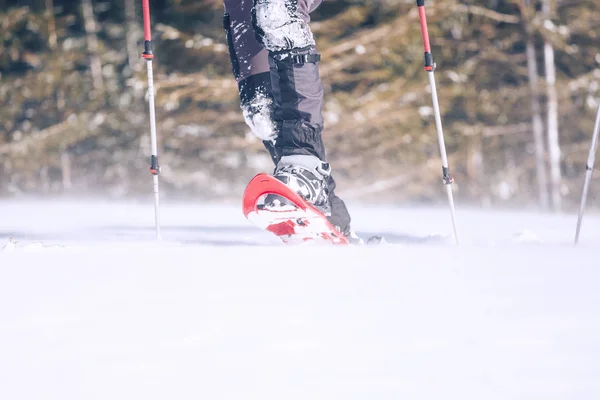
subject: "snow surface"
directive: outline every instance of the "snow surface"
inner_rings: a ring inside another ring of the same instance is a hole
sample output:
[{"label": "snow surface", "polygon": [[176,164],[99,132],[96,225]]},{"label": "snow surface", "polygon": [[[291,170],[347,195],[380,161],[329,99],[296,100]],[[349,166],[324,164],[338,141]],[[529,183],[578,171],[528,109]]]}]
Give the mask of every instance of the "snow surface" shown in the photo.
[{"label": "snow surface", "polygon": [[154,241],[152,204],[79,203],[0,201],[0,247],[10,244],[0,255],[0,399],[481,399],[600,399],[600,217],[586,214],[579,247],[572,246],[576,216],[457,209],[461,246],[452,244],[449,212],[444,208],[383,208],[351,207],[357,231],[364,235],[383,233],[390,244],[358,247],[286,246],[270,235],[256,229],[241,215],[241,206],[166,204],[162,206],[163,242]]}]

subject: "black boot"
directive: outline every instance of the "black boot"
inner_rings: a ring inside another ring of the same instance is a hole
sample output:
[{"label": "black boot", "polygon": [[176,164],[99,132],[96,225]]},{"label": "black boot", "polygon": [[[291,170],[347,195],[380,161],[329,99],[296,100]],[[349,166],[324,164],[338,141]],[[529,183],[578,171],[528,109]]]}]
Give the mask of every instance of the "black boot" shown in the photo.
[{"label": "black boot", "polygon": [[[362,244],[362,240],[350,229],[350,216],[345,204],[334,192],[335,182],[331,176],[331,170],[329,164],[321,161],[317,157],[310,155],[293,155],[282,157],[275,170],[274,177],[280,180],[325,215],[333,226],[353,244]],[[287,200],[277,195],[271,194],[266,197],[264,206],[266,209],[279,210],[289,207]]]}]

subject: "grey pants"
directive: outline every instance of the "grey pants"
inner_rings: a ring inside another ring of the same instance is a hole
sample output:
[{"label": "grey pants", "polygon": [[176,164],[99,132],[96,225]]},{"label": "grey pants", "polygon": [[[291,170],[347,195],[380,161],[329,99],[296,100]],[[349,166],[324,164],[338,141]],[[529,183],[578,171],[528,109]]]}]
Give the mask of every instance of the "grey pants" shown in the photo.
[{"label": "grey pants", "polygon": [[316,45],[309,27],[310,15],[320,4],[322,0],[224,0],[225,10],[224,25],[227,35],[233,73],[238,83],[243,114],[253,133],[265,142],[275,161],[286,155],[314,155],[326,162],[325,151],[322,142],[323,119],[322,115],[323,97],[322,86],[318,70]]}]

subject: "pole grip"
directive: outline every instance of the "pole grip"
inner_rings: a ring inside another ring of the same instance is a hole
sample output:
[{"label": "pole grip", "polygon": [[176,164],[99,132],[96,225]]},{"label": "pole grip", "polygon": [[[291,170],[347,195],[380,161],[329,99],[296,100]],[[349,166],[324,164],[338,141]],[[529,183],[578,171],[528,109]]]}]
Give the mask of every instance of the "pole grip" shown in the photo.
[{"label": "pole grip", "polygon": [[142,53],[142,57],[147,60],[153,60],[154,56],[153,56],[151,36],[150,17],[150,11],[149,0],[142,0],[143,17],[144,33],[144,52]]},{"label": "pole grip", "polygon": [[425,63],[425,71],[434,71],[434,65],[433,58],[431,54],[431,49],[428,30],[426,15],[424,4],[424,0],[417,0],[422,37],[424,49]]}]

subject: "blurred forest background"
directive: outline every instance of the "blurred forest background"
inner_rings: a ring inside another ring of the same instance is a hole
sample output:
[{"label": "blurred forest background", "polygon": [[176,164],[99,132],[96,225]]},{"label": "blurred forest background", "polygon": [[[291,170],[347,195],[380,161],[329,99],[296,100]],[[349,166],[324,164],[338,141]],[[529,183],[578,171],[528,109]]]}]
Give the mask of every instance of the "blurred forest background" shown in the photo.
[{"label": "blurred forest background", "polygon": [[[596,0],[440,0],[426,2],[441,112],[457,203],[499,207],[540,207],[549,210],[570,210],[578,205],[600,90],[600,2]],[[141,0],[0,0],[0,197],[97,195],[112,198],[151,196],[149,120],[145,61],[140,57],[143,50]],[[444,203],[439,152],[416,5],[413,0],[326,0],[313,15],[312,27],[322,56],[321,73],[325,88],[325,141],[341,195],[352,201],[398,203]],[[222,25],[223,6],[220,0],[151,0],[157,123],[159,145],[161,194],[162,198],[241,201],[242,190],[256,172],[272,172],[272,164],[260,141],[253,137],[243,121]],[[600,174],[596,174],[588,206],[599,207]]]}]

